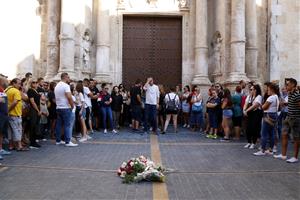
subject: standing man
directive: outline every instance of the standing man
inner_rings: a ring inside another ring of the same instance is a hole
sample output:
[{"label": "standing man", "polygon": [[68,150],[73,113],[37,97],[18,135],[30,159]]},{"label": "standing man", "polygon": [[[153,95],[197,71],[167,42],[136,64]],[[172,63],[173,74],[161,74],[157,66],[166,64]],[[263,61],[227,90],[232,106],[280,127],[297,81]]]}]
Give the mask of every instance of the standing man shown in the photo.
[{"label": "standing man", "polygon": [[145,112],[145,118],[144,131],[147,132],[148,132],[148,121],[150,121],[150,125],[152,126],[153,133],[157,133],[157,110],[159,107],[159,89],[157,85],[155,85],[152,77],[148,77],[147,81],[143,88],[146,92]]},{"label": "standing man", "polygon": [[[86,113],[86,117],[85,121],[87,129],[89,133],[93,133],[92,121],[91,120],[92,104],[91,99],[97,99],[98,96],[93,94],[90,90],[89,87],[90,82],[89,79],[85,78],[83,81],[83,86],[85,105]],[[89,139],[92,139],[90,138],[92,137],[88,136]]]},{"label": "standing man", "polygon": [[7,96],[4,92],[4,90],[7,86],[7,77],[1,74],[0,77],[0,160],[3,160],[2,155],[8,155],[12,153],[8,151],[7,151],[2,148],[3,137],[7,137],[8,121],[8,111]]},{"label": "standing man", "polygon": [[17,151],[21,151],[26,149],[22,147],[21,141],[22,135],[22,99],[20,90],[21,84],[21,80],[17,78],[16,78],[12,80],[10,85],[5,91],[8,101],[8,105],[9,125],[10,126],[9,131],[10,147],[13,148],[13,142],[15,142],[17,146]]},{"label": "standing man", "polygon": [[[56,103],[57,120],[56,125],[56,145],[63,144],[68,147],[74,147],[79,145],[71,142],[72,132],[73,128],[71,127],[72,125],[72,110],[74,107],[74,105],[70,88],[71,87],[67,84],[71,81],[70,80],[68,73],[62,73],[61,76],[61,80],[56,86],[54,90]],[[65,142],[61,141],[61,128],[62,124],[64,127],[64,132]]]},{"label": "standing man", "polygon": [[294,140],[294,157],[291,158],[286,161],[289,163],[294,163],[298,162],[298,158],[300,139],[300,92],[297,88],[297,82],[295,79],[291,78],[286,80],[286,88],[289,94],[288,95],[288,111],[287,116],[283,123],[282,136],[282,153],[273,157],[281,159],[285,161],[287,157],[288,135],[290,132],[293,136]]},{"label": "standing man", "polygon": [[131,104],[130,102],[132,113],[132,130],[135,132],[139,131],[139,122],[141,121],[142,115],[142,105],[141,92],[141,88],[142,84],[140,79],[137,79],[135,83],[134,87],[131,88],[130,92]]}]

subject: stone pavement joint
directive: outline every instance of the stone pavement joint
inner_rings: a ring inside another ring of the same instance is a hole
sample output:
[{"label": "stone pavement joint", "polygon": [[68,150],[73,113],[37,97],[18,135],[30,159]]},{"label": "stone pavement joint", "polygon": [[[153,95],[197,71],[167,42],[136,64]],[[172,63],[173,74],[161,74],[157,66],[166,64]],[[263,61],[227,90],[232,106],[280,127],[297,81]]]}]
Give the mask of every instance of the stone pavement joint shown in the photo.
[{"label": "stone pavement joint", "polygon": [[[167,200],[169,199],[167,187],[165,183],[153,183],[153,199],[156,200]],[[157,135],[152,135],[150,136],[151,148],[151,156],[153,161],[158,164],[162,164],[160,152]]]}]

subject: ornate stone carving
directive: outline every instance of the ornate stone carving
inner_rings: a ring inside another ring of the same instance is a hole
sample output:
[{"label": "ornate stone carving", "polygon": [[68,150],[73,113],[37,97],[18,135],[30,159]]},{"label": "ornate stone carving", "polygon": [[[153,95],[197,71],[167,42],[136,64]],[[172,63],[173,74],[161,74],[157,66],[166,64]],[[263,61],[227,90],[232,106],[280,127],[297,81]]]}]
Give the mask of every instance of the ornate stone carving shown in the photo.
[{"label": "ornate stone carving", "polygon": [[156,8],[157,7],[156,2],[157,4],[157,0],[147,0],[147,3],[151,6],[149,7]]},{"label": "ornate stone carving", "polygon": [[213,41],[212,40],[213,52],[213,59],[215,68],[214,71],[214,76],[218,76],[221,75],[221,51],[222,43],[223,39],[220,32],[218,31],[217,30],[214,34]]},{"label": "ornate stone carving", "polygon": [[83,39],[83,43],[81,44],[83,44],[82,49],[83,47],[83,61],[84,67],[85,69],[89,69],[90,67],[90,48],[91,44],[90,33],[87,31],[85,31]]},{"label": "ornate stone carving", "polygon": [[178,5],[180,9],[188,9],[189,5],[187,4],[189,4],[188,0],[178,0]]}]

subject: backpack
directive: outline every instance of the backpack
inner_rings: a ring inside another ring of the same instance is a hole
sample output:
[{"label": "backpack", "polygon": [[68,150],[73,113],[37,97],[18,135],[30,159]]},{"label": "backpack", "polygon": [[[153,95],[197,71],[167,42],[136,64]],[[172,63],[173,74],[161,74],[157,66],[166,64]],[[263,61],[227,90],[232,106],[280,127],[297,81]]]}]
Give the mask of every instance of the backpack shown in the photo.
[{"label": "backpack", "polygon": [[178,105],[177,107],[176,102],[175,100],[177,95],[176,93],[173,99],[170,98],[169,94],[167,94],[169,99],[170,100],[166,102],[166,110],[168,111],[172,111],[170,112],[174,111],[178,111]]}]

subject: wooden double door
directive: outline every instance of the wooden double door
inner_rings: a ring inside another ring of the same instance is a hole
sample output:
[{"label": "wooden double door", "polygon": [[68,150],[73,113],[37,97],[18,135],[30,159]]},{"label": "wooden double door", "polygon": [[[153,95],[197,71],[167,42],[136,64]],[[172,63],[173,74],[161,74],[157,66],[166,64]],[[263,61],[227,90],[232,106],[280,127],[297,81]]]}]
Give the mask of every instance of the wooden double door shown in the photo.
[{"label": "wooden double door", "polygon": [[127,87],[129,87],[135,83],[136,79],[140,79],[145,83],[146,78],[150,76],[154,78],[156,84],[162,84],[166,86],[173,86],[181,84],[182,78],[182,18],[176,17],[150,17],[124,16],[123,21],[123,38],[122,73],[123,84]]}]

